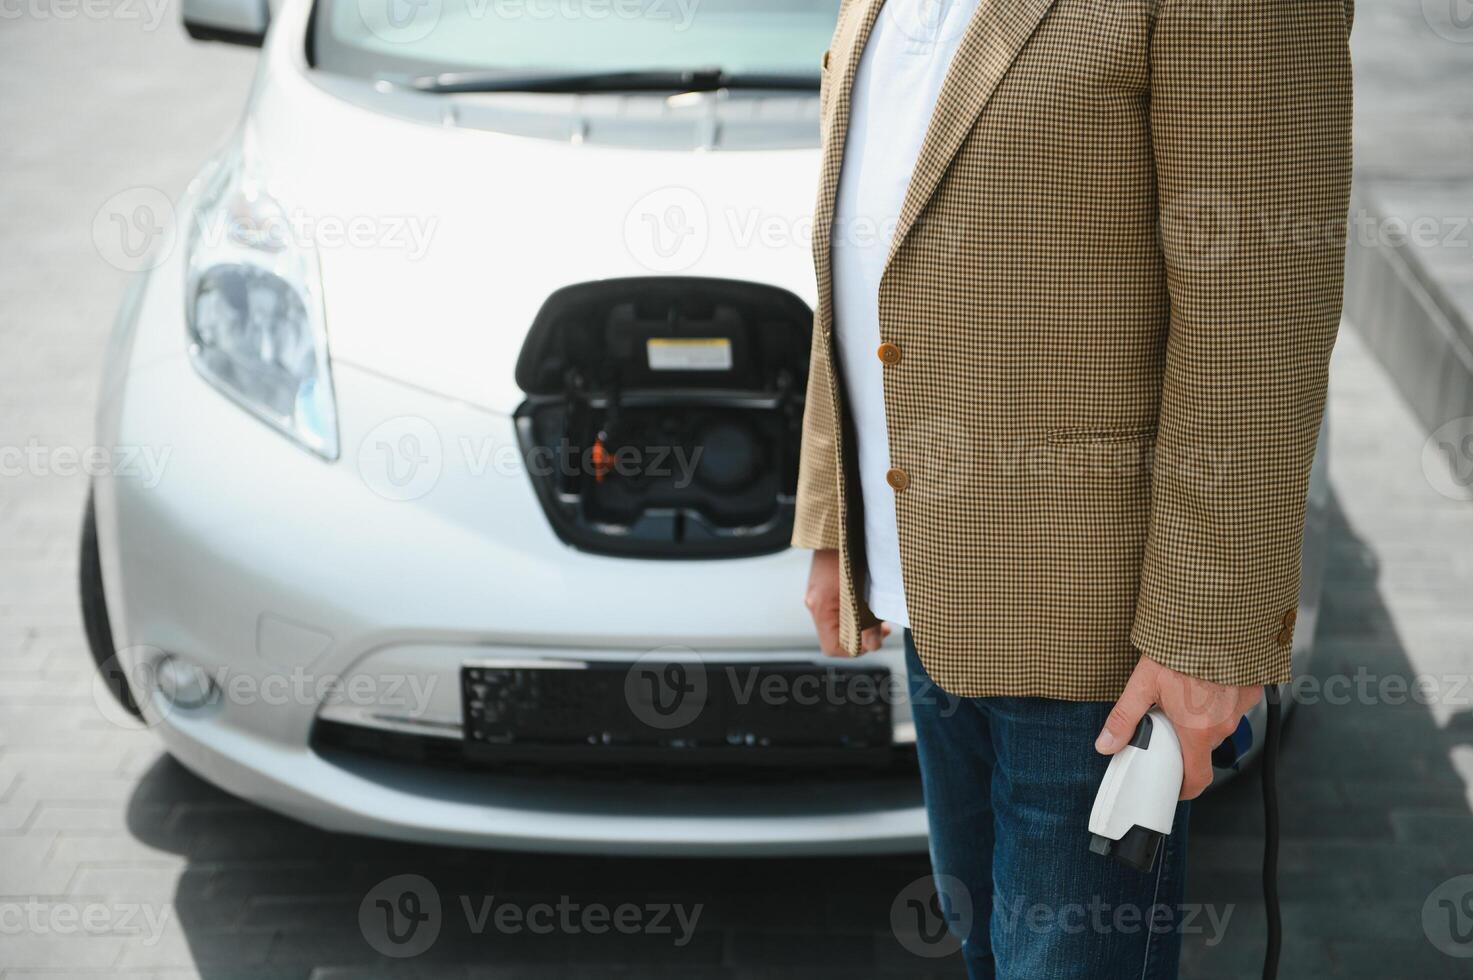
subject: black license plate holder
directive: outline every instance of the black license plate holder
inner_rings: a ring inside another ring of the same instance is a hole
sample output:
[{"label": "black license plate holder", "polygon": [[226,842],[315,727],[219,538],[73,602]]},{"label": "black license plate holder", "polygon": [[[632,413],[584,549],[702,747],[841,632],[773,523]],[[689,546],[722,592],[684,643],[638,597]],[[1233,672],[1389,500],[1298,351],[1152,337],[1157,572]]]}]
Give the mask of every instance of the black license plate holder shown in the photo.
[{"label": "black license plate holder", "polygon": [[840,667],[801,662],[747,662],[714,664],[678,659],[656,661],[646,658],[634,663],[605,661],[478,661],[462,665],[461,686],[465,749],[470,756],[483,759],[716,761],[729,760],[782,763],[802,757],[857,757],[865,753],[887,753],[892,745],[892,696],[890,671],[883,667]]}]

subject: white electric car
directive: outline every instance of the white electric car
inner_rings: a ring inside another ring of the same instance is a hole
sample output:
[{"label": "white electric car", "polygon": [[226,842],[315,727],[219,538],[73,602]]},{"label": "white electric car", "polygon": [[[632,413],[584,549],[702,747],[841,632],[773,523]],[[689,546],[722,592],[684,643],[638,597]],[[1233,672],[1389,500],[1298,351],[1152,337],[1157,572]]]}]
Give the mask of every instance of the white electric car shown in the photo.
[{"label": "white electric car", "polygon": [[[264,45],[255,84],[236,134],[190,185],[125,299],[108,353],[97,420],[99,444],[151,463],[96,476],[83,533],[81,595],[101,691],[155,727],[169,752],[202,777],[239,796],[324,828],[428,842],[589,852],[746,854],[919,850],[926,841],[898,635],[879,654],[841,663],[820,657],[802,600],[808,554],[789,548],[814,288],[808,233],[818,166],[818,69],[840,0],[642,0],[638,4],[367,0],[185,0],[185,24],[195,38]],[[1326,486],[1321,459],[1312,488],[1300,645],[1314,634]]]}]

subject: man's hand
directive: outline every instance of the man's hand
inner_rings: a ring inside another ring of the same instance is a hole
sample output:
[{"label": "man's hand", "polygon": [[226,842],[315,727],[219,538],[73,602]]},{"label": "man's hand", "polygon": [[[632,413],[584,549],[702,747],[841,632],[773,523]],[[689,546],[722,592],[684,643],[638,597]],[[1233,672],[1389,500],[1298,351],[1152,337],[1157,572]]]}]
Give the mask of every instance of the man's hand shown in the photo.
[{"label": "man's hand", "polygon": [[1235,687],[1217,684],[1174,671],[1142,656],[1097,740],[1096,750],[1110,756],[1128,744],[1140,720],[1151,707],[1158,705],[1173,725],[1180,742],[1184,766],[1184,776],[1180,799],[1194,799],[1210,785],[1213,775],[1211,756],[1212,750],[1235,730],[1241,717],[1262,695],[1262,686]]},{"label": "man's hand", "polygon": [[[841,571],[838,551],[834,549],[821,549],[814,552],[805,599],[805,603],[814,621],[821,648],[826,656],[843,657],[849,655],[841,647],[839,639],[840,602],[839,597]],[[890,634],[888,623],[864,630],[862,636],[862,653],[880,649],[884,637]]]}]

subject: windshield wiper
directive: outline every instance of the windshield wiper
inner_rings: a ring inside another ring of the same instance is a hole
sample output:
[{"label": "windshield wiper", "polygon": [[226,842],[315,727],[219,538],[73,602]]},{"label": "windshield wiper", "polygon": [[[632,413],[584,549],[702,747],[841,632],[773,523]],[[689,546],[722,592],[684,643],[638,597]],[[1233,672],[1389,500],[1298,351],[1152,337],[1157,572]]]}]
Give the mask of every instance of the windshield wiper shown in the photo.
[{"label": "windshield wiper", "polygon": [[518,92],[546,93],[707,92],[728,89],[783,91],[818,91],[820,79],[817,74],[731,73],[717,69],[663,70],[559,72],[502,70],[439,73],[389,81],[422,92],[438,94]]}]

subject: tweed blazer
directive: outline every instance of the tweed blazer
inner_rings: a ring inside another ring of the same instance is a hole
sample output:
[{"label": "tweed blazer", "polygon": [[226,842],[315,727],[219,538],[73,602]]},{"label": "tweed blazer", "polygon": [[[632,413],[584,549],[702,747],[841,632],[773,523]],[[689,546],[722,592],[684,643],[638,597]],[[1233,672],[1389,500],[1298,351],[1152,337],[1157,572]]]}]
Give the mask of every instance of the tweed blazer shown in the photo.
[{"label": "tweed blazer", "polygon": [[824,66],[820,100],[822,170],[812,238],[818,286],[793,544],[841,553],[841,644],[854,656],[873,615],[864,602],[863,506],[894,506],[910,618],[920,658],[936,683],[957,695],[1034,695],[1093,701],[1117,697],[1141,653],[1189,675],[1237,685],[1288,681],[1308,480],[1323,410],[1328,361],[1339,322],[1351,162],[1350,4],[1344,0],[982,0],[945,80],[898,219],[878,296],[893,499],[860,499],[851,425],[835,357],[830,254],[835,206],[856,65],[884,0],[844,0]]}]

